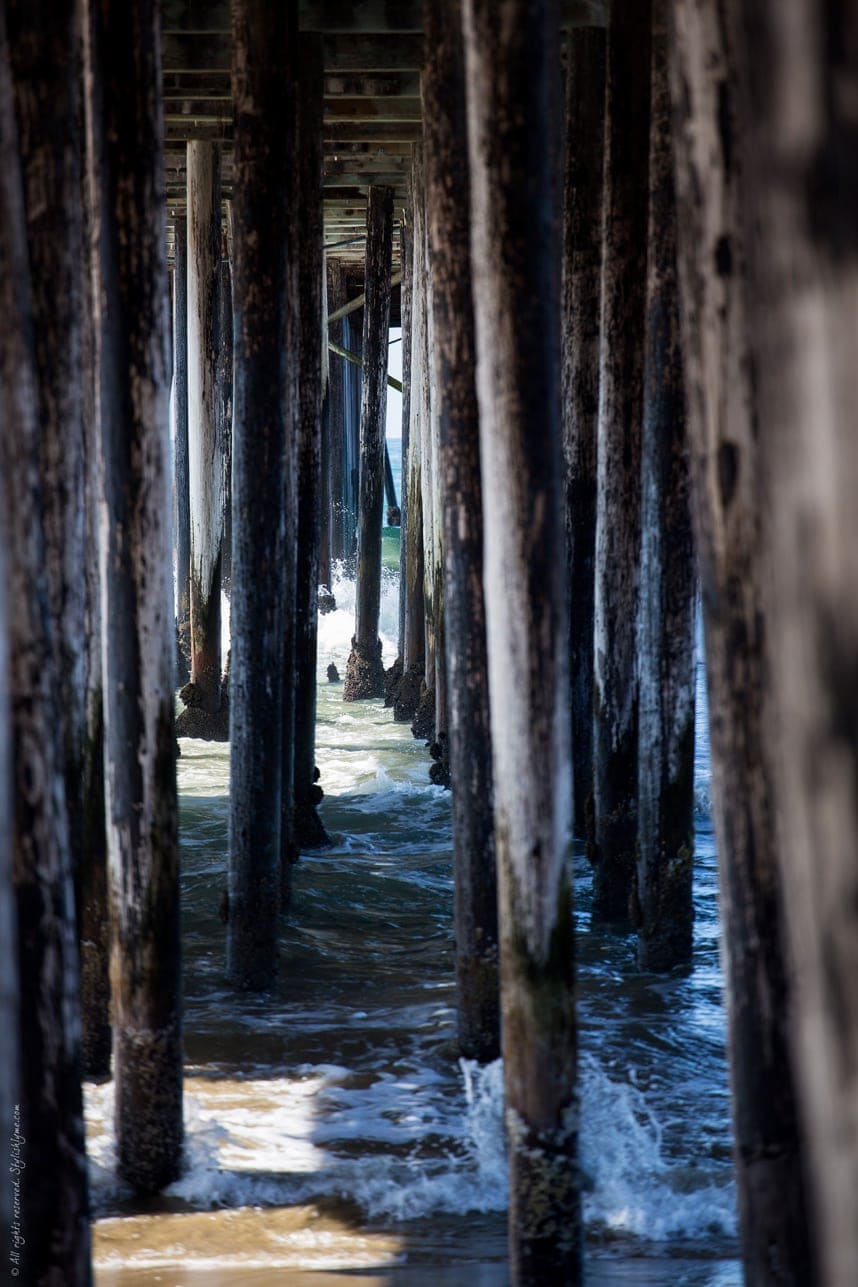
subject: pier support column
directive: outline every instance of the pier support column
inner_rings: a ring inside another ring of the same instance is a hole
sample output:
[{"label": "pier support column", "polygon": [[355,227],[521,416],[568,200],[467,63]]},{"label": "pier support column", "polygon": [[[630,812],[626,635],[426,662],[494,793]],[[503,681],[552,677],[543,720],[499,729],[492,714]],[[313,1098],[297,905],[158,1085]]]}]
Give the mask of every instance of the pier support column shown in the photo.
[{"label": "pier support column", "polygon": [[188,326],[187,257],[188,251],[187,218],[178,218],[175,223],[174,326],[174,459],[176,579],[176,618],[181,668],[189,675],[191,658],[190,615],[190,502],[188,420]]},{"label": "pier support column", "polygon": [[411,218],[406,242],[408,261],[410,338],[409,349],[409,416],[407,448],[403,442],[403,470],[405,502],[403,530],[401,536],[404,553],[404,586],[405,612],[403,642],[403,672],[394,704],[394,720],[409,723],[415,718],[424,682],[425,664],[424,548],[423,539],[421,385],[425,360],[425,273],[420,252],[424,216],[422,182],[422,146],[413,148],[409,185],[409,210]]},{"label": "pier support column", "polygon": [[133,0],[124,6],[90,5],[87,35],[88,136],[94,141],[89,163],[90,198],[96,226],[94,290],[102,494],[101,559],[112,1005],[118,1172],[138,1193],[154,1193],[178,1177],[182,1153],[182,1052],[177,815],[173,682],[175,644],[172,604],[168,411],[170,370],[161,84],[160,12],[156,0]]},{"label": "pier support column", "polygon": [[34,352],[39,410],[39,440],[49,600],[62,729],[63,759],[73,872],[77,884],[82,860],[82,794],[85,727],[84,670],[84,466],[81,375],[83,219],[81,191],[82,143],[77,66],[69,51],[80,49],[80,16],[74,0],[63,0],[58,9],[39,0],[8,0],[10,49],[27,222]]},{"label": "pier support column", "polygon": [[584,838],[588,809],[592,811],[593,775],[593,698],[595,555],[603,196],[606,33],[602,27],[567,31],[566,146],[564,203],[563,318],[563,393],[562,402],[565,475],[567,554],[569,568],[571,727],[575,796],[575,834]]},{"label": "pier support column", "polygon": [[400,523],[400,577],[398,653],[402,673],[404,673],[404,661],[407,606],[407,574],[406,535],[408,516],[408,462],[410,419],[412,329],[412,288],[413,266],[411,223],[412,215],[409,202],[400,223],[400,253],[401,265],[400,310],[402,345],[402,417],[401,440]]},{"label": "pier support column", "polygon": [[[0,6],[0,314],[4,324],[0,351],[0,543],[4,552],[8,670],[0,682],[11,708],[11,743],[2,790],[12,789],[2,826],[9,851],[17,924],[3,951],[18,942],[17,974],[27,992],[20,1014],[20,1081],[17,1094],[19,1120],[11,1122],[7,1157],[24,1168],[19,1174],[22,1281],[88,1284],[91,1280],[87,1183],[79,1063],[78,959],[63,758],[63,732],[51,632],[39,460],[40,404],[31,302],[27,219],[6,23],[7,5]],[[67,5],[62,36],[77,47],[78,31]],[[14,983],[10,961],[4,971],[4,982]],[[18,1034],[4,1034],[5,1040],[14,1051]],[[4,1167],[4,1184],[12,1191],[9,1164]],[[16,999],[4,991],[4,1006]]]},{"label": "pier support column", "polygon": [[641,438],[643,402],[650,79],[650,0],[614,0],[607,40],[607,82],[605,148],[605,189],[598,437],[594,670],[594,831],[587,841],[594,866],[593,920],[627,923],[637,843],[638,737],[637,626],[639,590],[641,477]]},{"label": "pier support column", "polygon": [[329,840],[315,809],[323,795],[315,780],[315,750],[319,561],[322,514],[321,446],[323,237],[321,127],[323,87],[321,42],[317,36],[299,36],[297,107],[298,186],[293,204],[294,220],[293,242],[297,259],[299,327],[298,342],[298,371],[297,482],[298,504],[295,627],[296,640],[295,669],[294,841],[299,848],[323,846]]},{"label": "pier support column", "polygon": [[510,1246],[512,1281],[518,1285],[580,1282],[581,1256],[573,925],[567,857],[571,836],[572,792],[569,719],[567,594],[564,561],[559,343],[561,252],[559,173],[561,102],[557,6],[536,6],[524,0],[464,0],[471,186],[473,275],[485,546],[485,584],[498,862],[504,1068],[510,1173]]},{"label": "pier support column", "polygon": [[501,1053],[492,769],[483,577],[483,538],[478,407],[475,377],[476,357],[470,259],[470,185],[468,164],[463,39],[458,0],[424,5],[424,30],[428,55],[423,81],[428,234],[432,254],[435,382],[438,393],[439,461],[443,482],[444,585],[449,695],[449,757],[452,776],[458,1036],[462,1056],[490,1063]]},{"label": "pier support column", "polygon": [[390,188],[371,186],[368,192],[366,274],[362,359],[360,506],[358,528],[358,560],[355,634],[346,672],[343,697],[345,701],[384,696],[384,673],[379,635],[381,584],[381,551],[384,490],[384,453],[393,214],[393,194]]},{"label": "pier support column", "polygon": [[220,710],[222,666],[221,645],[221,580],[223,520],[223,472],[217,408],[218,306],[221,252],[220,151],[218,144],[193,140],[187,144],[187,217],[188,251],[187,277],[188,409],[190,535],[191,682],[195,686],[194,703],[211,714]]},{"label": "pier support column", "polygon": [[[780,1268],[782,1282],[793,1287],[816,1281],[811,1257],[797,1103],[790,1054],[790,1030],[794,1005],[781,916],[777,833],[767,728],[770,720],[766,644],[772,628],[765,611],[757,434],[746,306],[746,254],[739,207],[744,129],[738,112],[735,55],[727,40],[719,4],[680,0],[675,6],[672,65],[678,210],[677,229],[694,525],[702,584],[711,735],[713,805],[717,836],[737,1183],[745,1280],[754,1287],[771,1284],[773,1264]],[[825,868],[814,862],[815,879]],[[801,677],[802,692],[812,672]],[[809,852],[818,853],[819,836]]]},{"label": "pier support column", "polygon": [[234,341],[235,387],[233,459],[233,584],[231,600],[232,649],[230,710],[231,772],[229,897],[227,969],[235,986],[256,989],[267,987],[276,979],[281,876],[284,688],[283,657],[287,585],[285,547],[286,471],[292,466],[287,433],[292,413],[292,385],[287,369],[287,213],[293,150],[290,134],[284,142],[282,121],[289,119],[290,90],[282,69],[290,56],[288,17],[279,0],[239,0],[233,7],[233,91],[236,115],[233,199],[234,241]]},{"label": "pier support column", "polygon": [[[0,1222],[5,1230],[15,1234],[14,1190],[10,1180],[19,1178],[10,1168],[23,1158],[16,1156],[15,1107],[21,1103],[19,1034],[21,1018],[17,922],[13,873],[15,842],[13,787],[14,778],[12,708],[8,641],[10,637],[8,606],[9,572],[5,549],[0,545],[0,1023],[4,1036],[0,1061],[0,1129],[8,1142],[6,1180],[0,1192]],[[20,1257],[19,1247],[13,1241],[7,1251]]]},{"label": "pier support column", "polygon": [[222,524],[221,547],[221,584],[225,594],[230,595],[232,570],[232,505],[231,500],[233,393],[233,354],[234,342],[232,268],[226,228],[222,228],[218,272],[217,323],[217,351],[215,368],[218,453],[222,479],[221,494]]},{"label": "pier support column", "polygon": [[639,727],[639,839],[632,910],[638,934],[638,963],[643,970],[664,971],[691,963],[693,939],[694,778],[697,572],[690,511],[690,487],[676,254],[676,205],[668,64],[668,0],[653,0],[651,118],[649,165],[650,186],[648,246],[646,344],[642,446],[641,574],[638,643],[640,686]]},{"label": "pier support column", "polygon": [[[329,354],[329,384],[328,393],[330,420],[331,562],[340,562],[347,555],[344,525],[345,490],[345,393],[344,362]],[[335,259],[329,259],[326,268],[328,312],[333,313],[346,303],[342,263]],[[341,319],[328,325],[328,336],[334,342],[343,345],[343,323]]]},{"label": "pier support column", "polygon": [[85,491],[85,663],[84,674],[86,723],[83,774],[83,847],[78,889],[78,922],[80,949],[81,1033],[82,1070],[85,1077],[105,1080],[110,1074],[112,1035],[110,1012],[109,929],[107,874],[106,794],[104,744],[104,668],[102,652],[100,545],[100,434],[97,409],[98,401],[94,295],[97,266],[93,255],[97,252],[91,190],[84,173],[84,209],[85,243],[82,269],[83,321],[82,348]]},{"label": "pier support column", "polygon": [[858,237],[856,233],[856,94],[858,90],[858,14],[853,4],[760,4],[735,7],[743,45],[736,61],[745,80],[748,111],[738,138],[747,144],[747,166],[741,177],[743,225],[754,233],[748,243],[750,335],[756,361],[758,436],[765,516],[762,528],[770,627],[766,637],[772,700],[766,705],[765,744],[772,758],[779,826],[778,857],[786,927],[796,980],[789,1030],[795,1052],[822,1282],[828,1287],[847,1287],[858,1266],[858,1004],[855,989],[858,949],[858,729],[855,717],[858,646],[858,516],[855,505],[858,471],[855,406],[858,335]]}]

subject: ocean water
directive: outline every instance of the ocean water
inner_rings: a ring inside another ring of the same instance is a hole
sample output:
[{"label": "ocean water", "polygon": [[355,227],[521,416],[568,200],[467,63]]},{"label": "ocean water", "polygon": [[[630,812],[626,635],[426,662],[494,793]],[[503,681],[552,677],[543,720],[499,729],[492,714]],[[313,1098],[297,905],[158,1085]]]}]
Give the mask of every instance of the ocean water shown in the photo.
[{"label": "ocean water", "polygon": [[[318,753],[331,848],[302,857],[295,871],[293,908],[283,928],[280,984],[267,995],[236,996],[224,979],[225,932],[216,912],[226,878],[229,759],[227,747],[183,740],[180,764],[187,1136],[184,1174],[162,1197],[141,1205],[114,1178],[113,1083],[85,1090],[98,1283],[118,1287],[147,1283],[268,1284],[321,1287],[353,1281],[402,1287],[500,1287],[507,1282],[505,1227],[507,1184],[502,1118],[502,1067],[461,1061],[455,1048],[450,796],[428,782],[428,754],[378,701],[343,705],[341,685],[326,682],[329,661],[343,674],[353,628],[354,586],[336,579],[337,611],[320,619]],[[579,850],[574,859],[580,978],[582,1132],[588,1283],[595,1287],[636,1283],[659,1287],[739,1287],[718,929],[715,852],[710,815],[708,741],[702,673],[698,684],[696,939],[694,969],[666,978],[639,974],[632,941],[589,926],[589,866]],[[385,569],[381,628],[386,662],[394,660],[397,625],[397,574]]]}]

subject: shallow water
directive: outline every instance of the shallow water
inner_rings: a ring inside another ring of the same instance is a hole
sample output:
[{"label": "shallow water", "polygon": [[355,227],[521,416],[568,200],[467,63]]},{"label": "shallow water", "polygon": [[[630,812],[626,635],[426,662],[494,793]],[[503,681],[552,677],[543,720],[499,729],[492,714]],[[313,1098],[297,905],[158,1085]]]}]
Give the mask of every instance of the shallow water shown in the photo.
[{"label": "shallow water", "polygon": [[[225,932],[216,913],[226,877],[228,748],[184,740],[180,765],[185,1008],[187,1166],[184,1176],[156,1201],[140,1206],[118,1187],[113,1174],[112,1085],[86,1088],[93,1189],[97,1281],[119,1287],[148,1283],[289,1284],[322,1287],[360,1277],[368,1285],[498,1287],[507,1282],[505,1236],[506,1173],[501,1119],[502,1069],[459,1061],[454,1040],[450,797],[429,783],[427,750],[377,702],[343,706],[341,685],[328,685],[324,672],[333,659],[343,675],[352,630],[353,586],[337,583],[338,611],[320,619],[318,761],[326,796],[321,809],[334,846],[302,857],[295,871],[293,908],[283,931],[280,985],[268,995],[236,998],[223,979]],[[695,963],[691,972],[666,979],[637,973],[632,941],[589,928],[589,868],[580,852],[574,858],[581,989],[582,1162],[586,1178],[587,1281],[594,1287],[634,1283],[654,1287],[740,1287],[725,1070],[714,847],[709,811],[705,718],[699,728]],[[382,623],[387,664],[393,660],[397,610],[395,576],[387,572]]]}]

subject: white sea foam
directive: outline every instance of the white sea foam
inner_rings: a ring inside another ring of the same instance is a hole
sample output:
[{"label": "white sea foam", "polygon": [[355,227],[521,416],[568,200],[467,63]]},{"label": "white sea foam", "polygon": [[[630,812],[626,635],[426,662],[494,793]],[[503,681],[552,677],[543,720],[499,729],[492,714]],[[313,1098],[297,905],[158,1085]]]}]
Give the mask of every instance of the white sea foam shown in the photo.
[{"label": "white sea foam", "polygon": [[[501,1060],[486,1067],[462,1060],[460,1093],[451,1095],[449,1081],[432,1068],[416,1066],[405,1076],[379,1075],[367,1084],[344,1067],[302,1066],[282,1078],[235,1082],[190,1078],[186,1088],[186,1170],[167,1193],[200,1210],[219,1206],[288,1205],[335,1195],[357,1201],[369,1217],[405,1220],[440,1212],[503,1211],[508,1197],[503,1118],[503,1077]],[[661,1124],[644,1094],[633,1085],[608,1076],[593,1057],[582,1062],[581,1160],[586,1186],[584,1212],[587,1225],[658,1241],[735,1234],[734,1196],[730,1185],[715,1186],[693,1168],[664,1157]],[[115,1150],[112,1123],[112,1084],[87,1088],[86,1100],[92,1189],[96,1210],[107,1211],[124,1195],[114,1176]]]}]

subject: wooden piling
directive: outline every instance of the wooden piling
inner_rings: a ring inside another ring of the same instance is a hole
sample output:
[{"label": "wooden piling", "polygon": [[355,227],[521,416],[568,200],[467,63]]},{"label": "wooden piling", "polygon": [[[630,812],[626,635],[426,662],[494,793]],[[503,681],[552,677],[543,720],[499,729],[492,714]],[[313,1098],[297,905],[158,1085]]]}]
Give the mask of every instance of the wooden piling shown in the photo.
[{"label": "wooden piling", "polygon": [[232,646],[230,704],[231,776],[229,905],[227,967],[232,982],[240,988],[263,989],[276,979],[281,873],[284,699],[283,655],[287,584],[285,541],[286,470],[292,465],[286,435],[293,409],[284,356],[287,350],[287,200],[293,156],[292,135],[283,133],[282,122],[289,119],[289,86],[281,71],[290,54],[288,18],[278,0],[241,0],[233,6],[233,93],[236,113],[233,194],[234,246],[234,341],[235,387],[233,461],[233,581],[231,603]]},{"label": "wooden piling", "polygon": [[34,349],[39,410],[39,438],[48,584],[56,674],[59,681],[65,782],[73,872],[77,883],[82,857],[82,794],[85,716],[84,705],[84,580],[80,573],[84,558],[84,468],[81,361],[83,211],[81,195],[82,136],[77,69],[69,51],[80,48],[80,15],[72,0],[65,0],[57,10],[38,1],[8,0],[8,29],[27,222]]},{"label": "wooden piling", "polygon": [[[16,1134],[15,1108],[20,1104],[20,1051],[19,1032],[21,1017],[17,925],[13,871],[15,844],[13,785],[14,778],[12,708],[8,644],[10,629],[7,601],[8,591],[8,569],[5,550],[0,544],[0,1023],[4,1036],[0,1058],[0,1129],[8,1142],[7,1180],[0,1193],[0,1222],[10,1238],[7,1254],[22,1258],[20,1221],[15,1219],[13,1179],[18,1180],[21,1173],[11,1169],[27,1159],[19,1153],[20,1123]],[[11,1262],[17,1267],[18,1259]]]},{"label": "wooden piling", "polygon": [[106,794],[104,748],[104,672],[102,652],[100,559],[99,555],[100,463],[100,436],[97,408],[97,372],[94,299],[97,241],[89,186],[86,176],[87,157],[83,157],[85,247],[81,271],[83,285],[82,354],[85,475],[84,483],[85,541],[85,706],[86,720],[83,774],[83,833],[82,858],[77,888],[81,981],[81,1049],[83,1076],[103,1080],[110,1075],[112,1036],[110,1013],[109,936],[107,873]]},{"label": "wooden piling", "polygon": [[565,156],[562,368],[567,554],[569,572],[571,725],[575,796],[574,818],[576,835],[585,836],[588,809],[592,811],[593,775],[593,700],[595,555],[603,197],[606,35],[603,28],[584,28],[567,31],[566,124],[566,152]]},{"label": "wooden piling", "polygon": [[571,830],[572,788],[569,726],[568,643],[561,482],[559,299],[561,256],[559,177],[561,98],[557,7],[513,0],[464,0],[471,186],[473,275],[485,546],[485,583],[498,864],[506,1121],[510,1162],[510,1243],[512,1282],[523,1285],[581,1281],[581,1227],[577,1139],[575,980],[570,886],[566,863]]},{"label": "wooden piling", "polygon": [[858,636],[856,564],[858,453],[855,419],[855,382],[858,363],[858,269],[855,209],[858,182],[854,102],[858,84],[858,15],[853,4],[779,6],[763,0],[757,5],[732,9],[737,35],[736,63],[743,90],[742,130],[730,140],[747,149],[739,190],[749,265],[749,328],[757,393],[756,422],[764,519],[760,525],[770,618],[766,641],[771,689],[763,735],[771,757],[779,826],[777,854],[789,950],[796,980],[789,1017],[807,1152],[810,1208],[816,1213],[819,1280],[829,1287],[848,1287],[858,1265],[858,1013],[854,988],[858,918],[858,832],[856,828],[858,741],[855,676]]},{"label": "wooden piling", "polygon": [[[345,536],[344,512],[345,496],[345,388],[343,363],[334,360],[330,363],[328,396],[330,413],[331,562],[340,562],[347,554]],[[328,308],[329,315],[346,303],[342,262],[331,257],[326,265]],[[343,339],[343,322],[329,322],[328,334],[331,340],[341,343]]]},{"label": "wooden piling", "polygon": [[[8,946],[18,945],[17,973],[21,983],[19,1116],[10,1135],[9,1163],[22,1166],[16,1174],[7,1165],[4,1181],[18,1180],[20,1253],[27,1281],[90,1283],[88,1207],[79,1064],[78,972],[70,848],[63,767],[63,733],[52,645],[40,476],[39,433],[40,400],[30,295],[30,272],[25,191],[12,90],[12,69],[4,6],[0,8],[0,308],[4,329],[0,357],[0,540],[4,553],[8,669],[3,678],[11,725],[3,790],[11,806],[3,822],[17,918]],[[62,23],[66,38],[78,38],[70,7]],[[8,962],[3,983],[14,984]],[[4,988],[4,1002],[16,1002]]]},{"label": "wooden piling", "polygon": [[641,572],[638,647],[640,690],[638,808],[639,838],[632,913],[638,932],[638,962],[642,969],[662,972],[691,963],[693,939],[694,782],[697,572],[690,511],[690,487],[676,255],[676,205],[668,64],[667,0],[653,0],[646,339],[642,449]]},{"label": "wooden piling", "polygon": [[402,343],[402,408],[400,506],[400,582],[398,651],[403,673],[405,665],[404,659],[407,610],[407,559],[406,555],[408,511],[408,464],[409,441],[411,380],[412,318],[412,286],[413,264],[410,223],[410,207],[407,207],[400,222],[400,255],[402,266],[400,294],[400,312]]},{"label": "wooden piling", "polygon": [[189,671],[191,655],[190,620],[190,504],[188,420],[188,397],[187,218],[180,218],[175,221],[174,323],[174,479],[175,501],[174,536],[176,551],[176,615],[179,646]]},{"label": "wooden piling", "polygon": [[409,208],[411,220],[403,253],[408,255],[409,332],[408,431],[406,444],[403,430],[403,469],[405,504],[401,541],[404,554],[404,598],[403,673],[394,704],[394,720],[410,723],[416,715],[425,674],[425,631],[423,513],[422,491],[421,400],[420,391],[425,359],[425,275],[419,255],[422,244],[423,209],[422,172],[422,147],[414,147],[409,178]]},{"label": "wooden piling", "polygon": [[323,86],[321,39],[310,34],[299,37],[296,123],[298,156],[297,190],[293,204],[294,220],[293,244],[297,260],[299,328],[298,353],[297,495],[298,499],[295,624],[295,686],[294,841],[299,848],[319,847],[329,840],[315,809],[323,794],[315,779],[315,743],[319,553],[322,519],[321,437],[323,236],[321,127]]},{"label": "wooden piling", "polygon": [[90,198],[95,221],[95,329],[100,440],[102,617],[111,952],[111,977],[118,1173],[140,1193],[154,1193],[178,1176],[182,1153],[182,1052],[177,820],[173,679],[175,646],[172,605],[168,407],[170,366],[164,198],[159,5],[153,0],[138,0],[121,7],[89,6],[86,68]]},{"label": "wooden piling", "polygon": [[364,310],[361,422],[360,507],[358,525],[358,561],[355,633],[346,671],[343,696],[345,701],[384,696],[384,676],[379,635],[381,587],[381,534],[384,493],[384,449],[393,217],[393,192],[389,187],[370,186],[367,204],[366,299]]},{"label": "wooden piling", "polygon": [[218,455],[222,477],[221,495],[222,515],[221,558],[221,582],[224,593],[230,595],[232,566],[231,546],[232,534],[232,506],[231,502],[233,384],[233,316],[231,260],[229,255],[226,228],[221,233],[217,289],[217,348],[215,372]]},{"label": "wooden piling", "polygon": [[218,309],[221,252],[220,151],[218,144],[196,140],[187,143],[187,225],[188,251],[187,274],[188,413],[190,533],[191,681],[195,686],[194,704],[211,714],[220,710],[222,666],[221,645],[221,577],[223,522],[223,474],[218,427],[217,399]]},{"label": "wooden piling", "polygon": [[608,34],[605,148],[605,188],[598,436],[594,672],[594,819],[589,851],[594,865],[593,920],[627,923],[637,843],[638,737],[637,627],[639,591],[641,468],[644,354],[650,79],[650,0],[614,0]]},{"label": "wooden piling", "polygon": [[423,7],[427,57],[423,80],[427,220],[433,272],[434,358],[438,405],[440,477],[443,481],[444,594],[446,602],[446,654],[449,683],[449,759],[452,776],[458,1041],[463,1056],[489,1062],[500,1054],[500,1024],[495,853],[485,612],[482,582],[483,546],[478,407],[475,377],[476,359],[470,261],[470,184],[468,166],[463,40],[458,0],[446,0]]},{"label": "wooden piling", "polygon": [[796,1286],[816,1281],[811,1255],[798,1105],[789,1049],[794,1000],[781,916],[777,825],[771,771],[766,642],[773,628],[765,608],[756,410],[746,300],[746,255],[739,201],[745,129],[738,111],[735,55],[718,4],[683,0],[675,5],[671,61],[674,106],[681,316],[691,451],[693,513],[702,585],[711,736],[713,807],[718,845],[737,1185],[745,1277],[753,1287],[771,1283],[776,1265],[779,1281]]}]

